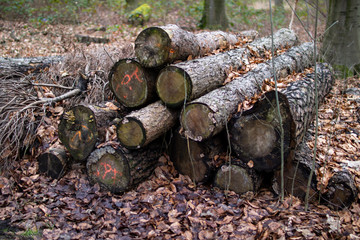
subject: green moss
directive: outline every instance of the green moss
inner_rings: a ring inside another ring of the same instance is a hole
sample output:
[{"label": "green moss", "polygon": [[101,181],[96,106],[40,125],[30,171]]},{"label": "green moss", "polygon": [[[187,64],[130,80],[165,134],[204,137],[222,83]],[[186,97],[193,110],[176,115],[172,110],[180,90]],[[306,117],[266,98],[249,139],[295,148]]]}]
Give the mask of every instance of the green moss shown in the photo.
[{"label": "green moss", "polygon": [[143,25],[144,23],[145,22],[149,20],[151,15],[151,7],[147,4],[142,4],[137,8],[130,12],[128,20],[131,24],[136,25]]}]

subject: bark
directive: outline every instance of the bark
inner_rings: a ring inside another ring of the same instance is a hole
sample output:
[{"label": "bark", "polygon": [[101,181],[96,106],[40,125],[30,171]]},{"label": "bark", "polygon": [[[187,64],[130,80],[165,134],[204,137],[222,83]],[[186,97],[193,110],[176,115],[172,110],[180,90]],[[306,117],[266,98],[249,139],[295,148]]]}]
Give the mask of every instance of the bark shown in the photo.
[{"label": "bark", "polygon": [[226,139],[219,135],[207,141],[201,142],[196,142],[189,139],[184,138],[178,131],[174,131],[173,137],[170,144],[169,151],[169,156],[175,167],[178,172],[184,175],[188,175],[194,182],[199,183],[205,183],[210,181],[214,176],[215,171],[218,167],[220,160],[219,155],[224,152],[226,152]]},{"label": "bark", "polygon": [[135,54],[142,66],[147,67],[159,67],[177,60],[185,60],[191,55],[192,57],[201,56],[216,49],[237,43],[238,41],[237,37],[234,35],[219,31],[212,33],[204,33],[196,34],[186,31],[175,25],[169,25],[158,27],[151,27],[144,30],[138,35],[135,41]]},{"label": "bark", "polygon": [[204,3],[204,7],[203,14],[200,25],[201,28],[218,29],[227,29],[229,25],[228,19],[226,13],[225,1],[223,0],[205,0]]},{"label": "bark", "polygon": [[[231,50],[223,53],[189,61],[174,64],[163,69],[157,78],[156,87],[160,99],[169,107],[177,107],[183,105],[185,101],[189,101],[201,96],[206,93],[222,86],[230,71],[239,69],[249,62],[249,58],[255,55],[263,56],[266,50],[271,50],[271,37],[265,37],[252,42],[248,47]],[[280,49],[286,46],[293,46],[298,42],[295,33],[287,29],[282,29],[274,34],[274,46],[275,50]]]},{"label": "bark", "polygon": [[48,67],[52,64],[55,64],[63,60],[63,56],[48,56],[50,57],[46,57],[12,58],[4,58],[0,57],[0,77],[5,76],[12,77],[10,76],[15,75],[21,73],[27,73],[28,71],[35,70],[39,70]]},{"label": "bark", "polygon": [[[197,141],[201,141],[209,138],[224,129],[230,116],[236,112],[239,103],[244,100],[253,96],[259,92],[264,80],[272,78],[273,76],[272,60],[259,64],[256,68],[243,76],[235,79],[231,82],[224,86],[214,90],[203,96],[187,104],[180,116],[180,122],[185,131],[185,135],[191,139]],[[310,66],[313,61],[313,43],[305,43],[301,45],[290,49],[283,54],[275,58],[275,73],[278,77],[285,76],[294,71],[301,71],[306,67]]]},{"label": "bark", "polygon": [[[292,83],[284,90],[279,92],[279,104],[281,119],[281,124],[278,114],[275,91],[268,92],[262,99],[255,104],[253,108],[241,114],[234,116],[230,122],[230,135],[232,148],[239,158],[245,162],[252,161],[256,170],[272,171],[281,165],[281,151],[283,142],[283,152],[284,160],[287,159],[291,150],[302,141],[303,137],[307,130],[315,115],[315,104],[317,100],[320,104],[333,85],[334,80],[331,67],[327,64],[317,64],[317,79],[318,97],[316,100],[315,91],[315,73],[309,74],[302,79]],[[280,135],[282,129],[283,131],[283,140]]]},{"label": "bark", "polygon": [[118,139],[121,145],[127,148],[132,149],[140,148],[148,144],[159,137],[164,134],[174,126],[178,118],[179,112],[171,110],[165,107],[160,101],[156,102],[136,111],[133,111],[127,115],[118,123],[117,128],[117,133]]},{"label": "bark", "polygon": [[105,106],[83,105],[77,105],[79,106],[72,107],[62,115],[58,128],[59,139],[69,152],[74,159],[81,161],[87,158],[94,148],[96,143],[103,140],[105,137],[102,133],[105,128],[110,125],[110,122],[121,115],[117,110],[112,110]]},{"label": "bark", "polygon": [[75,37],[78,42],[83,43],[89,44],[92,43],[109,43],[110,40],[108,38],[96,37],[89,36],[85,35],[82,35],[76,34]]},{"label": "bark", "polygon": [[67,167],[69,159],[66,154],[65,150],[60,148],[51,148],[42,154],[38,157],[39,171],[41,173],[43,173],[50,177],[54,179],[59,179],[65,174]]},{"label": "bark", "polygon": [[239,194],[243,194],[249,192],[257,192],[262,182],[262,178],[261,175],[241,162],[241,161],[237,159],[232,159],[231,165],[227,164],[222,165],[218,170],[215,177],[214,185],[220,188],[220,189],[229,190],[233,191]]},{"label": "bark", "polygon": [[90,180],[93,184],[98,183],[102,188],[115,193],[120,193],[131,189],[144,180],[149,177],[157,165],[158,159],[161,155],[161,146],[157,143],[140,150],[130,152],[125,149],[116,149],[110,146],[105,147],[94,150],[88,158],[86,168],[87,166],[87,172]]},{"label": "bark", "polygon": [[134,59],[122,59],[115,63],[110,72],[109,77],[110,88],[113,93],[118,101],[126,107],[132,108],[139,107],[148,103],[155,98],[155,85],[156,71],[144,68]]},{"label": "bark", "polygon": [[[354,68],[360,70],[360,2],[355,0],[347,1],[342,1],[330,0],[327,22],[327,30],[325,34],[322,49],[325,61],[329,62],[335,67],[340,66],[344,66],[351,69]],[[337,23],[333,25],[336,21]]]}]

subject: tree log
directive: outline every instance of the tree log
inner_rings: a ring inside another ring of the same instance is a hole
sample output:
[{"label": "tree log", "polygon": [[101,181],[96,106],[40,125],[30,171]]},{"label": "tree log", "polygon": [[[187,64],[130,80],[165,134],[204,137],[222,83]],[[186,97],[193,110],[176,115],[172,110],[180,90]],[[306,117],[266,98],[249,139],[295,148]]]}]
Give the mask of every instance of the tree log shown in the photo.
[{"label": "tree log", "polygon": [[220,153],[226,152],[226,140],[224,141],[225,137],[223,138],[219,135],[215,136],[215,137],[203,142],[196,142],[189,139],[184,138],[178,131],[174,131],[169,148],[169,156],[175,167],[178,172],[184,175],[188,175],[194,182],[199,183],[203,183],[207,182],[213,178],[215,171],[219,164],[214,160],[219,158]]},{"label": "tree log", "polygon": [[158,144],[153,144],[146,148],[129,152],[123,149],[116,149],[110,146],[103,147],[92,152],[87,161],[87,172],[90,180],[93,184],[98,183],[101,187],[114,193],[120,193],[129,190],[133,188],[142,181],[149,177],[157,165],[158,158],[162,155]]},{"label": "tree log", "polygon": [[162,135],[172,128],[175,124],[178,118],[179,112],[171,110],[165,107],[161,101],[158,101],[138,110],[133,111],[124,117],[117,125],[117,136],[119,141],[121,145],[127,148],[132,149],[140,148],[148,144]]},{"label": "tree log", "polygon": [[333,176],[330,179],[326,188],[326,192],[323,196],[323,203],[336,210],[350,207],[353,202],[357,199],[358,192],[353,177],[349,171],[345,170],[340,170],[342,171],[335,172]]},{"label": "tree log", "polygon": [[158,27],[151,27],[144,30],[138,35],[135,41],[135,54],[142,66],[147,67],[159,67],[177,60],[185,60],[191,55],[192,57],[201,56],[216,49],[237,43],[238,41],[237,37],[234,35],[219,31],[211,33],[194,34],[190,32],[186,31],[175,25],[169,24],[169,25]]},{"label": "tree log", "polygon": [[[357,198],[357,194],[358,192],[353,177],[350,172],[345,169],[335,172],[333,176],[329,180],[327,185],[322,192],[324,192],[319,199],[320,192],[317,187],[318,186],[316,174],[319,172],[320,165],[316,162],[315,165],[314,174],[312,179],[310,188],[309,201],[314,203],[318,203],[320,198],[322,204],[326,205],[333,209],[338,210],[351,205]],[[284,169],[284,189],[286,194],[291,194],[305,201],[308,181],[313,161],[313,152],[307,145],[305,140],[298,145],[293,157],[290,158],[294,161],[288,161]],[[280,194],[281,188],[281,175],[280,170],[275,171],[272,188],[278,194]]]},{"label": "tree log", "polygon": [[245,162],[253,161],[255,170],[274,171],[281,163],[281,145],[282,140],[280,134],[282,129],[284,134],[283,147],[284,160],[287,159],[291,150],[302,141],[304,135],[314,117],[316,109],[315,106],[317,100],[320,104],[326,95],[330,90],[333,84],[334,80],[331,67],[327,64],[319,63],[316,67],[318,72],[317,77],[318,99],[315,98],[315,73],[309,74],[302,79],[292,83],[284,90],[278,93],[281,119],[282,124],[280,124],[280,118],[278,114],[276,100],[276,92],[272,91],[265,94],[263,98],[255,104],[253,108],[241,114],[234,116],[230,122],[230,135],[232,148],[238,157]]},{"label": "tree log", "polygon": [[108,126],[112,120],[120,116],[119,112],[111,109],[105,105],[101,105],[97,106],[93,105],[78,105],[80,106],[71,107],[69,110],[65,111],[60,120],[58,128],[59,139],[69,152],[74,159],[81,161],[87,158],[88,155],[92,152],[99,137],[104,138],[105,137],[98,133],[104,128]]},{"label": "tree log", "polygon": [[220,188],[220,189],[229,190],[233,191],[239,194],[243,194],[250,191],[255,193],[259,189],[262,182],[262,178],[260,174],[255,171],[251,168],[242,163],[242,161],[238,159],[232,159],[231,165],[227,164],[222,165],[218,170],[215,177],[214,185]]},{"label": "tree log", "polygon": [[156,72],[143,68],[136,60],[132,59],[123,59],[115,63],[110,72],[109,77],[110,89],[114,94],[118,102],[129,108],[135,107],[139,107],[145,104],[150,102],[155,96],[155,84]]},{"label": "tree log", "polygon": [[[156,87],[160,99],[169,107],[175,107],[183,105],[185,101],[189,101],[198,97],[223,85],[230,71],[239,69],[249,62],[249,58],[255,55],[263,56],[266,50],[270,50],[272,46],[271,41],[271,37],[266,37],[255,40],[247,47],[235,49],[219,54],[180,63],[174,64],[163,69],[157,78]],[[282,29],[274,34],[274,46],[275,50],[288,46],[294,46],[297,42],[297,37],[293,31],[286,29]]]},{"label": "tree log", "polygon": [[109,43],[110,41],[110,39],[106,38],[99,37],[95,37],[84,35],[82,35],[76,34],[75,37],[78,42],[83,43],[89,44],[92,43]]},{"label": "tree log", "polygon": [[63,60],[63,56],[49,56],[47,57],[40,57],[18,58],[4,58],[0,57],[0,77],[4,76],[8,76],[10,77],[15,74],[24,73],[25,73],[31,70],[39,70],[48,67],[52,64],[55,64]]},{"label": "tree log", "polygon": [[54,179],[59,179],[63,176],[66,171],[66,170],[68,163],[69,158],[68,158],[64,149],[58,148],[51,148],[46,151],[46,152],[42,154],[38,157],[39,171],[40,173],[44,173],[48,176]]},{"label": "tree log", "polygon": [[[312,168],[313,154],[311,150],[306,143],[305,141],[298,145],[295,152],[291,152],[291,155],[285,165],[284,170],[284,190],[285,194],[290,194],[300,199],[305,200],[307,188],[308,181],[311,169]],[[317,189],[317,181],[316,176],[314,173],[310,186],[309,201],[315,203],[319,201],[319,192]],[[281,190],[281,174],[280,170],[276,170],[274,174],[273,182],[272,187],[275,192],[280,196]],[[316,169],[318,169],[320,165],[316,164]],[[313,172],[316,173],[316,171]]]},{"label": "tree log", "polygon": [[[185,131],[185,135],[191,139],[196,141],[200,141],[207,139],[223,130],[230,116],[236,112],[239,103],[247,97],[251,97],[258,93],[265,79],[269,79],[273,77],[272,60],[265,63],[261,63],[253,70],[241,77],[233,79],[231,82],[224,86],[214,90],[187,104],[180,116],[180,122]],[[275,73],[278,77],[281,75],[286,75],[294,71],[300,71],[311,64],[313,60],[313,43],[305,43],[301,45],[290,49],[283,54],[275,58]]]}]

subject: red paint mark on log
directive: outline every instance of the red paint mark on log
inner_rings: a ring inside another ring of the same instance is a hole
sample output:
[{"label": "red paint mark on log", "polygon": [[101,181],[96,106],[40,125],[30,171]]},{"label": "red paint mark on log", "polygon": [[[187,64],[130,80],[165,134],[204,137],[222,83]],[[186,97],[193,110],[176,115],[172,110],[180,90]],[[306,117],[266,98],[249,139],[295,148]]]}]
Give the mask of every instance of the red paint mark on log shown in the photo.
[{"label": "red paint mark on log", "polygon": [[[134,77],[135,77],[136,80],[141,83],[144,81],[140,79],[138,75],[138,72],[139,70],[137,66],[135,70],[131,75],[127,74],[125,75],[122,80],[120,84],[118,83],[116,83],[116,86],[115,90],[117,93],[121,85],[128,85],[130,91],[134,90],[133,89],[132,86],[129,85]],[[128,97],[125,95],[122,97],[126,99]]]},{"label": "red paint mark on log", "polygon": [[[104,170],[104,174],[101,177],[104,181],[107,176],[107,175],[112,173],[112,175],[111,179],[113,179],[113,184],[115,184],[115,181],[118,173],[120,177],[122,176],[122,172],[117,171],[117,169],[113,168],[110,164],[103,162],[99,165],[103,166]],[[99,173],[97,176],[99,177],[100,173],[99,170],[98,168],[97,173]]]},{"label": "red paint mark on log", "polygon": [[82,135],[82,131],[88,131],[89,133],[89,128],[87,126],[83,125],[81,125],[81,129],[77,131],[71,139],[70,138],[69,144],[72,149],[76,149],[75,143],[79,141],[85,141],[85,143],[86,143],[92,140],[93,136],[93,134],[91,131],[88,135],[86,139],[83,139]]}]

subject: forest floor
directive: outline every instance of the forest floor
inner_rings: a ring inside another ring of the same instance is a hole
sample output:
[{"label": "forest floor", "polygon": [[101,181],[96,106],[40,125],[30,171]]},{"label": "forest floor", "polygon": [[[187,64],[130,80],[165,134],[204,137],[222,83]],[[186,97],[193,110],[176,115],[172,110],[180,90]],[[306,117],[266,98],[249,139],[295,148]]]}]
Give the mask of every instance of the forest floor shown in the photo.
[{"label": "forest floor", "polygon": [[[309,212],[305,210],[303,201],[289,196],[281,203],[278,196],[268,189],[262,189],[255,195],[240,196],[233,192],[227,192],[208,185],[194,185],[188,177],[177,173],[167,155],[159,159],[160,164],[148,180],[142,183],[135,189],[118,196],[101,190],[98,185],[91,185],[87,178],[84,164],[74,163],[68,173],[59,180],[53,180],[37,173],[38,166],[34,156],[30,155],[15,163],[11,176],[0,176],[0,239],[360,239],[360,204],[359,199],[349,207],[336,211],[325,205],[314,203],[310,204]],[[99,52],[105,52],[112,56],[122,57],[132,55],[121,50],[132,44],[143,27],[134,27],[118,22],[116,15],[105,14],[92,24],[68,25],[47,25],[36,27],[28,23],[0,20],[0,57],[24,57],[74,54],[79,52],[86,56],[94,57]],[[322,166],[318,181],[325,184],[335,171],[346,168],[353,174],[358,190],[360,190],[360,168],[348,168],[348,162],[360,162],[360,141],[360,96],[355,92],[345,91],[351,89],[359,90],[359,76],[344,79],[338,78],[331,92],[326,98],[319,111],[318,162]],[[75,41],[74,34],[82,34],[110,38],[110,44],[86,44]],[[196,21],[179,22],[177,17],[172,16],[162,21],[152,21],[148,26],[166,23],[175,23],[186,26],[188,30],[196,31]],[[47,132],[53,143],[57,139],[56,123],[49,121],[42,129]],[[300,24],[296,20],[293,27],[302,41],[307,41],[308,37]],[[108,73],[112,60],[107,59],[107,64],[95,67]],[[265,24],[263,29],[259,29],[260,37],[269,33],[269,24]],[[79,70],[69,66],[67,72],[62,72],[70,75]],[[49,107],[56,119],[58,120],[59,112]],[[311,139],[308,144],[313,147],[315,139]],[[250,30],[251,26],[245,26],[243,30]],[[105,31],[100,30],[105,25]]]}]

